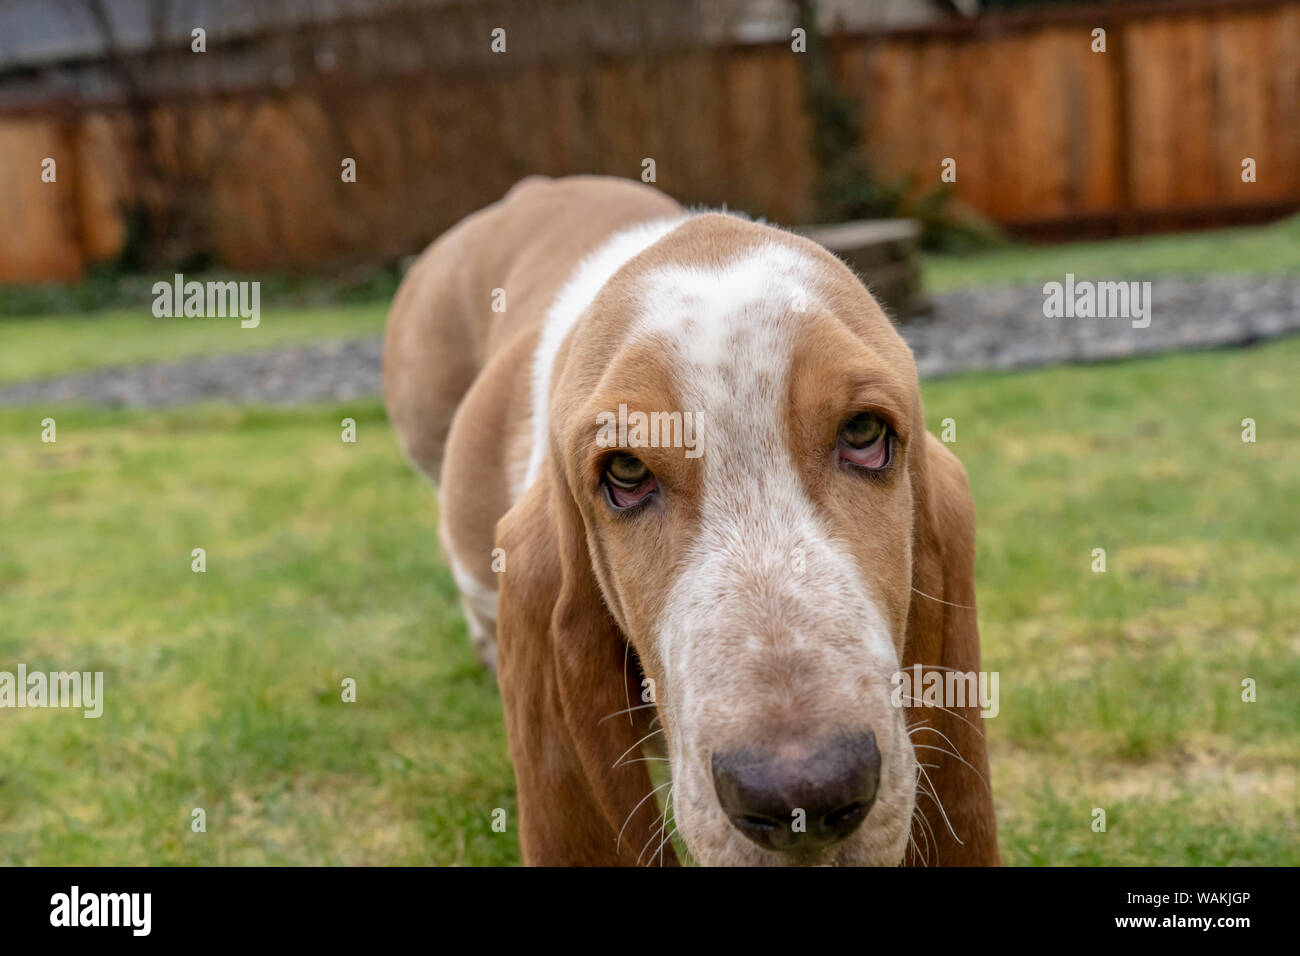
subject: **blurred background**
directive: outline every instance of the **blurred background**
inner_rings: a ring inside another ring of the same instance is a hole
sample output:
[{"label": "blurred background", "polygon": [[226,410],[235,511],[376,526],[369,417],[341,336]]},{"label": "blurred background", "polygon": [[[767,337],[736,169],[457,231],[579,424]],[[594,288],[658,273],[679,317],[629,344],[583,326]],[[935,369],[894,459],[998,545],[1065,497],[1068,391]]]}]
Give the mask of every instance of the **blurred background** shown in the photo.
[{"label": "blurred background", "polygon": [[[403,269],[430,240],[528,175],[605,174],[647,180],[685,204],[732,208],[807,232],[853,264],[894,317],[918,359],[930,423],[967,465],[979,510],[978,585],[986,669],[1001,672],[1001,712],[988,728],[1004,857],[1011,864],[1300,863],[1300,598],[1295,587],[1300,526],[1300,6],[1295,0],[624,0],[0,0],[0,669],[104,670],[107,701],[99,721],[53,711],[0,711],[0,863],[517,863],[515,836],[490,829],[494,808],[513,816],[513,786],[494,682],[475,664],[436,541],[436,500],[401,458],[383,415],[378,337]],[[155,317],[152,286],[175,275],[260,282],[262,320]],[[1043,285],[1067,278],[1151,282],[1151,324],[1045,316]]]},{"label": "blurred background", "polygon": [[[789,225],[905,214],[944,221],[948,198],[1015,236],[1059,239],[1269,220],[1300,207],[1299,11],[1294,3],[1253,0],[1080,4],[1001,0],[661,0],[657,2],[478,0],[10,0],[0,5],[0,166],[5,220],[23,225],[0,236],[0,281],[28,283],[79,278],[100,263],[255,270],[395,263],[529,173],[641,175],[643,157],[654,158],[662,186],[683,202],[736,207]],[[49,155],[72,188],[51,189],[31,172]],[[356,159],[356,183],[342,183],[336,156]],[[805,29],[807,54],[792,57],[792,29]],[[1258,162],[1256,181],[1242,182],[1242,159]],[[944,159],[956,159],[955,183],[940,181]],[[206,54],[192,52],[195,28],[206,30]],[[504,53],[491,50],[493,29],[504,29]],[[1093,29],[1104,29],[1105,53],[1093,51]],[[931,228],[931,245],[957,239]]]}]

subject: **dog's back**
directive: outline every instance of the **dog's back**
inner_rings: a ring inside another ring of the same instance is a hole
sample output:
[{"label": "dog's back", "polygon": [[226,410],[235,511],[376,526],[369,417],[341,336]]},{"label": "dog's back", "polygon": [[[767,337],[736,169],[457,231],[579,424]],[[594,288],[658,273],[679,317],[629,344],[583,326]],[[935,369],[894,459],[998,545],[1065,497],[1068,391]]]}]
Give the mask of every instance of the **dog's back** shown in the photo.
[{"label": "dog's back", "polygon": [[518,183],[502,200],[470,216],[439,238],[423,253],[402,282],[391,309],[384,344],[384,385],[389,418],[409,459],[438,486],[442,508],[439,537],[445,557],[462,596],[470,636],[482,661],[495,668],[496,579],[493,557],[496,524],[522,492],[533,453],[533,364],[545,316],[583,259],[615,233],[642,222],[683,215],[677,203],[650,187],[615,178],[585,176],[554,180],[533,176]]}]

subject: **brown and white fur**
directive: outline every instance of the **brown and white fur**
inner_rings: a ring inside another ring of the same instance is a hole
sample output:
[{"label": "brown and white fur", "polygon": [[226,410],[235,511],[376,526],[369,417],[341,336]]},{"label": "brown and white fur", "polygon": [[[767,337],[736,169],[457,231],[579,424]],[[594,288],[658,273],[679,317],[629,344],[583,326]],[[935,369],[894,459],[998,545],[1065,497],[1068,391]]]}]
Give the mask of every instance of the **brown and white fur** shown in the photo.
[{"label": "brown and white fur", "polygon": [[[498,673],[516,776],[522,857],[532,864],[627,864],[675,861],[645,762],[665,752],[672,778],[669,800],[681,840],[702,864],[997,864],[998,854],[982,722],[977,707],[915,710],[890,705],[891,676],[915,664],[967,672],[980,669],[973,580],[974,515],[964,469],[926,430],[912,353],[860,281],[837,259],[806,238],[727,214],[689,213],[651,187],[613,178],[527,179],[438,239],[414,264],[393,305],[383,348],[388,414],[411,460],[440,487],[442,548],[460,590],[475,649]],[[710,774],[713,755],[756,745],[824,739],[844,727],[870,727],[880,753],[878,792],[865,820],[847,839],[798,857],[765,849],[740,834],[722,810]],[[701,423],[699,458],[678,447],[629,448],[658,479],[658,499],[632,516],[612,510],[600,484],[611,449],[597,442],[598,416],[620,407],[649,412],[692,412]],[[863,408],[888,421],[897,445],[889,471],[868,481],[834,467],[835,438],[846,416]]]}]

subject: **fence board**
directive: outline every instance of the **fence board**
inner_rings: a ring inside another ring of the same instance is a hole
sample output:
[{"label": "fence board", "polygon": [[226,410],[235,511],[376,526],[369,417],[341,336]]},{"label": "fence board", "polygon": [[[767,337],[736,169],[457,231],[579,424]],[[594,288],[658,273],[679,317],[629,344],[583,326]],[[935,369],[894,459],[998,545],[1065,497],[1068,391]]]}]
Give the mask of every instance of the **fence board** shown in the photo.
[{"label": "fence board", "polygon": [[[494,60],[448,71],[433,63],[423,73],[295,87],[292,93],[254,89],[204,102],[160,102],[153,114],[161,148],[210,224],[211,253],[238,268],[306,266],[410,252],[527,173],[640,175],[642,158],[655,158],[659,186],[687,203],[727,204],[792,224],[813,219],[815,176],[800,57],[783,42],[718,49],[658,49],[629,57],[584,53],[495,68]],[[957,159],[956,197],[1015,230],[1071,235],[1086,227],[1113,231],[1179,223],[1194,215],[1222,222],[1300,207],[1300,6],[1293,2],[1187,0],[1169,5],[1120,3],[942,23],[936,27],[832,38],[832,73],[858,100],[868,166],[886,180],[910,178],[916,193],[939,187],[942,160]],[[0,212],[23,228],[0,233],[0,280],[68,277],[86,263],[118,254],[125,236],[121,215],[140,179],[127,168],[125,111],[104,103],[56,118],[30,112],[0,118]],[[37,166],[42,155],[60,156],[60,185],[41,189]],[[357,158],[358,183],[339,182],[341,157]],[[1100,24],[1108,30],[1108,52],[1091,52],[1091,30]],[[1241,182],[1241,160],[1248,155],[1258,162],[1258,183]]]}]

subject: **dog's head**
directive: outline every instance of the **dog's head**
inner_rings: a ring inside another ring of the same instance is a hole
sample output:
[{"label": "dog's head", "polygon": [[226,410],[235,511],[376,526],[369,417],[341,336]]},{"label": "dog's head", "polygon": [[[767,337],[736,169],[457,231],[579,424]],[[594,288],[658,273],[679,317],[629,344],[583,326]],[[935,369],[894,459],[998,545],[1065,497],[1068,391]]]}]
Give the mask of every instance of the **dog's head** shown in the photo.
[{"label": "dog's head", "polygon": [[[917,764],[903,711],[891,704],[892,678],[900,669],[912,602],[917,499],[927,441],[912,354],[862,284],[840,262],[810,241],[731,216],[694,216],[618,270],[594,298],[558,355],[548,421],[549,457],[542,478],[503,522],[502,543],[530,555],[512,562],[502,588],[501,672],[509,719],[543,721],[548,708],[511,699],[547,693],[520,681],[548,684],[604,823],[654,837],[655,803],[631,805],[650,791],[637,745],[662,741],[671,773],[671,804],[678,831],[694,857],[704,864],[898,864],[906,851],[916,791]],[[521,790],[550,773],[514,744]],[[544,626],[516,605],[540,598],[547,605]],[[540,566],[553,579],[549,589],[535,578]]]}]

